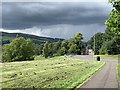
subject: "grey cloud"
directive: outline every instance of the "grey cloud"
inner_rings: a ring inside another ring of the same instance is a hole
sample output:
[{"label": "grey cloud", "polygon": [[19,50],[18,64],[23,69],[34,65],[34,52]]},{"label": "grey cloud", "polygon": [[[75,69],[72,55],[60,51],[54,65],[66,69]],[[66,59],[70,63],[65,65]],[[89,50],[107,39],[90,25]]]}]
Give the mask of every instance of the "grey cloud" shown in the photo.
[{"label": "grey cloud", "polygon": [[108,16],[108,12],[110,11],[110,7],[103,3],[67,3],[57,3],[59,2],[53,3],[50,2],[46,3],[13,3],[9,3],[5,2],[7,3],[3,3],[2,14],[2,22],[3,28],[12,29],[19,29],[30,28],[36,26],[53,25],[65,24],[72,25],[84,25],[95,24],[99,24],[103,25],[105,20]]},{"label": "grey cloud", "polygon": [[77,32],[81,32],[83,34],[84,40],[85,41],[89,40],[89,39],[94,33],[99,32],[104,32],[105,28],[104,26],[96,24],[84,25],[66,25],[63,24],[59,25],[53,25],[46,27],[39,28],[38,26],[38,28],[41,30],[39,31],[42,36],[56,37],[61,38],[69,39],[71,37]]},{"label": "grey cloud", "polygon": [[43,26],[35,27],[24,29],[9,30],[5,30],[4,28],[5,33],[6,31],[9,32],[20,32],[24,33],[37,35],[40,36],[50,37],[54,38],[58,37],[56,38],[61,38],[68,39],[72,36],[77,32],[81,32],[83,34],[84,40],[85,41],[89,40],[89,39],[94,33],[99,32],[104,32],[105,28],[104,26],[96,24],[84,25],[72,25],[60,24],[58,25],[51,25]]}]

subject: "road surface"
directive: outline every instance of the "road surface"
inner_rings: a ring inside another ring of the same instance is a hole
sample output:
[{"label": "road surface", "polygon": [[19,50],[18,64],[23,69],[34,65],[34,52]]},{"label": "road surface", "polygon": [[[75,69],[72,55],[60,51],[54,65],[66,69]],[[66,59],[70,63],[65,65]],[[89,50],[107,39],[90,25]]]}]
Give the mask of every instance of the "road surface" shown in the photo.
[{"label": "road surface", "polygon": [[[116,65],[118,62],[118,60],[117,59],[109,58],[101,58],[101,61],[105,61],[106,63],[102,68],[101,70],[100,70],[94,75],[89,79],[91,80],[89,80],[84,84],[80,87],[77,88],[77,90],[84,88],[103,88],[101,89],[106,88],[111,88],[115,89],[116,88],[117,89],[118,88],[118,84],[116,72]],[[76,55],[78,56],[73,56],[73,58],[81,58],[87,60],[95,60],[95,58],[91,55],[85,55],[87,56],[81,55]]]}]

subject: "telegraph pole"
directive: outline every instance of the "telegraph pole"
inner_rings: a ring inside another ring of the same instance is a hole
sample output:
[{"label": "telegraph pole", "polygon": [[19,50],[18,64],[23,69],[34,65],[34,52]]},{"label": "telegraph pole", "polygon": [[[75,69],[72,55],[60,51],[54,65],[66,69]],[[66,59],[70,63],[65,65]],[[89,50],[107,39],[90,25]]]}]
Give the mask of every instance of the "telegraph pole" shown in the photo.
[{"label": "telegraph pole", "polygon": [[95,54],[95,32],[94,34],[94,56]]}]

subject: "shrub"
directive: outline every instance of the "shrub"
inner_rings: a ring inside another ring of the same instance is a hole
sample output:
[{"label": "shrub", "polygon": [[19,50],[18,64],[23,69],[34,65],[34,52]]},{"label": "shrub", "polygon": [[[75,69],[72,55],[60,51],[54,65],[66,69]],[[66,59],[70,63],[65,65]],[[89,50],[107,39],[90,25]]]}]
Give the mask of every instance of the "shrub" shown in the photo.
[{"label": "shrub", "polygon": [[3,62],[20,61],[29,60],[33,59],[34,51],[34,47],[32,41],[30,39],[26,39],[22,37],[18,37],[16,38],[9,44],[4,45],[3,48],[3,52],[2,56]]}]

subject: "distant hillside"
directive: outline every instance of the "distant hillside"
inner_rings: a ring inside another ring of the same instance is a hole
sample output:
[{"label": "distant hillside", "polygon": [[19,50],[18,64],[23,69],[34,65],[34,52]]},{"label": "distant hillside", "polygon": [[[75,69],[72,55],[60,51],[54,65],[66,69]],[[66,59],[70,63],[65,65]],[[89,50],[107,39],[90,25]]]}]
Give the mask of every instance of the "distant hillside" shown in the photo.
[{"label": "distant hillside", "polygon": [[47,42],[45,41],[52,42],[56,42],[60,40],[65,40],[63,39],[57,38],[43,37],[29,34],[17,33],[10,33],[4,32],[0,32],[0,34],[3,34],[1,35],[0,36],[0,41],[2,38],[2,44],[6,44],[11,42],[16,36],[23,37],[27,39],[31,39],[34,43],[39,44]]}]

